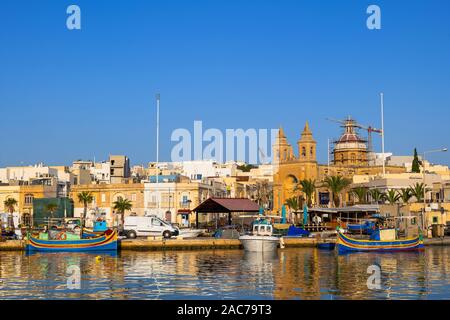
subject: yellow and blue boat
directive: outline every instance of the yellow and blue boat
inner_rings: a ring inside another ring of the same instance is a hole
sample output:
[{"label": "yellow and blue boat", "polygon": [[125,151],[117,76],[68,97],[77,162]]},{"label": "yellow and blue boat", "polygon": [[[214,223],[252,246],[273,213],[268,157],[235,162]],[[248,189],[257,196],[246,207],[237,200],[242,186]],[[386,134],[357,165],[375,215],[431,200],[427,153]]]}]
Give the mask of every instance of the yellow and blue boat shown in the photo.
[{"label": "yellow and blue boat", "polygon": [[339,253],[362,252],[385,252],[408,251],[422,250],[424,247],[422,236],[418,236],[414,238],[400,240],[396,239],[395,229],[386,229],[384,230],[376,230],[372,235],[370,240],[365,240],[352,238],[344,234],[339,231],[337,244]]},{"label": "yellow and blue boat", "polygon": [[88,228],[83,228],[82,237],[83,238],[89,238],[101,236],[109,229],[107,225],[106,221],[95,221],[92,229]]},{"label": "yellow and blue boat", "polygon": [[88,238],[68,238],[66,233],[60,233],[59,239],[51,240],[39,237],[35,237],[29,234],[26,248],[27,252],[36,251],[57,252],[59,251],[72,252],[99,251],[117,251],[118,247],[118,235],[116,230],[107,230],[104,234],[96,237]]}]

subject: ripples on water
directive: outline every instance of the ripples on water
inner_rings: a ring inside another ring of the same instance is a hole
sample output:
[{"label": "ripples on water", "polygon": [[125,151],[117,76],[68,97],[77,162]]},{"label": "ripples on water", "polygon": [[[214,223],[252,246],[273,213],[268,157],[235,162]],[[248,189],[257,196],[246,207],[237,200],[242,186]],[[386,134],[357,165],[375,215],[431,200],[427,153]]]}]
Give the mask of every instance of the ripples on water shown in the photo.
[{"label": "ripples on water", "polygon": [[[320,251],[316,249],[288,249],[271,256],[264,256],[235,251],[123,252],[117,255],[70,253],[38,253],[30,255],[16,252],[0,252],[0,298],[5,299],[450,299],[449,248],[427,248],[423,253],[371,254],[355,254],[339,256],[332,252]],[[382,290],[368,290],[366,283],[368,278],[367,267],[376,264],[382,268]],[[67,289],[67,268],[74,265],[79,266],[82,274],[80,291]]]}]

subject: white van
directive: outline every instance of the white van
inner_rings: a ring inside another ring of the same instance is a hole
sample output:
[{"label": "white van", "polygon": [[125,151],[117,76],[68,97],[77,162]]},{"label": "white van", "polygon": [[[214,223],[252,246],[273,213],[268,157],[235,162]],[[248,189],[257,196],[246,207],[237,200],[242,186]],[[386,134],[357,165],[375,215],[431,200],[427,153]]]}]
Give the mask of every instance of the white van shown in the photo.
[{"label": "white van", "polygon": [[129,216],[125,217],[124,226],[124,233],[128,239],[129,238],[133,239],[139,236],[162,236],[167,239],[168,238],[179,235],[179,229],[166,222],[162,220],[156,216],[146,216],[142,217],[136,216]]}]

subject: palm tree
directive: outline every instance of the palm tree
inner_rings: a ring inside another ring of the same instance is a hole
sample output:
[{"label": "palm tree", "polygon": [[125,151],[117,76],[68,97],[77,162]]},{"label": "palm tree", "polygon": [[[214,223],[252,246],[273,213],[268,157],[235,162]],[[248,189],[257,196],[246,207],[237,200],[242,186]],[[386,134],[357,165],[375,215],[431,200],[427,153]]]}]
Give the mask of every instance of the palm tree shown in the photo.
[{"label": "palm tree", "polygon": [[426,185],[425,187],[424,183],[416,183],[415,185],[411,187],[411,195],[415,197],[417,202],[422,202],[423,200],[425,189]]},{"label": "palm tree", "polygon": [[117,211],[121,216],[121,225],[123,228],[124,222],[124,214],[127,210],[131,210],[132,208],[132,203],[131,201],[127,199],[122,199],[124,198],[120,197],[113,203],[113,209]]},{"label": "palm tree", "polygon": [[370,194],[373,201],[374,202],[380,205],[385,198],[386,194],[377,189],[372,189],[371,191],[370,189]]},{"label": "palm tree", "polygon": [[316,185],[316,181],[312,179],[303,179],[305,180],[301,180],[295,188],[295,190],[297,190],[303,192],[306,198],[306,202],[309,208],[310,206],[311,208],[312,201],[312,197],[315,192],[316,188],[315,183]]},{"label": "palm tree", "polygon": [[397,192],[397,191],[393,189],[389,189],[386,194],[385,199],[387,201],[392,205],[398,202],[398,201],[401,197]]},{"label": "palm tree", "polygon": [[13,229],[14,225],[13,214],[15,210],[15,206],[19,205],[18,204],[18,202],[16,199],[12,198],[7,198],[4,202],[4,206],[10,214],[9,220],[9,224],[8,222],[10,228],[12,227]]},{"label": "palm tree", "polygon": [[46,211],[50,213],[50,217],[53,219],[54,212],[57,211],[58,207],[58,205],[54,203],[50,203],[48,204],[47,204],[45,208],[46,208]]},{"label": "palm tree", "polygon": [[84,191],[80,193],[79,192],[77,196],[80,203],[83,203],[84,208],[83,213],[83,217],[82,222],[84,228],[85,225],[85,221],[87,213],[87,207],[89,206],[87,205],[92,203],[94,198],[93,197],[92,193],[87,191]]},{"label": "palm tree", "polygon": [[343,177],[339,176],[327,176],[324,181],[324,182],[327,187],[332,193],[333,203],[335,207],[339,207],[340,205],[340,195],[344,189],[348,187],[351,183],[351,181]]},{"label": "palm tree", "polygon": [[402,200],[404,204],[407,204],[413,196],[412,194],[412,190],[409,188],[401,188],[398,192],[399,195],[401,200]]},{"label": "palm tree", "polygon": [[300,205],[298,197],[294,197],[287,199],[285,203],[286,206],[289,207],[290,211],[290,214],[294,213],[296,215],[300,208]]},{"label": "palm tree", "polygon": [[352,194],[358,199],[357,202],[359,204],[365,204],[367,201],[367,197],[368,189],[365,187],[357,187],[352,190]]},{"label": "palm tree", "polygon": [[297,212],[300,208],[299,202],[297,197],[293,197],[286,200],[285,205],[289,207],[293,212]]}]

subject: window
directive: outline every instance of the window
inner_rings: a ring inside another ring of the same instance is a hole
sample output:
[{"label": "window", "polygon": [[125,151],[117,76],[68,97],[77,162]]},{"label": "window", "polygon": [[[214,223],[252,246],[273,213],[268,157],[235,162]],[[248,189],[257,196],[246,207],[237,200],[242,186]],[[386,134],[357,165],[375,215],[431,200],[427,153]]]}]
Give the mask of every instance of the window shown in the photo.
[{"label": "window", "polygon": [[34,197],[33,194],[28,194],[26,195],[25,196],[25,204],[28,205],[32,205]]},{"label": "window", "polygon": [[306,155],[306,148],[304,147],[302,147],[302,156],[305,157]]},{"label": "window", "polygon": [[22,223],[27,226],[30,226],[31,224],[31,215],[29,213],[25,213],[24,215],[23,213],[22,219]]},{"label": "window", "polygon": [[152,219],[152,225],[155,226],[163,226],[163,223],[157,219]]},{"label": "window", "polygon": [[438,222],[438,217],[433,217],[432,221],[433,219],[433,224],[437,224]]},{"label": "window", "polygon": [[136,201],[136,195],[134,192],[131,196],[131,201]]},{"label": "window", "polygon": [[101,202],[104,202],[102,203],[106,202],[106,195],[105,194],[101,194]]},{"label": "window", "polygon": [[314,149],[312,146],[310,149],[310,154],[312,158],[314,154]]}]

